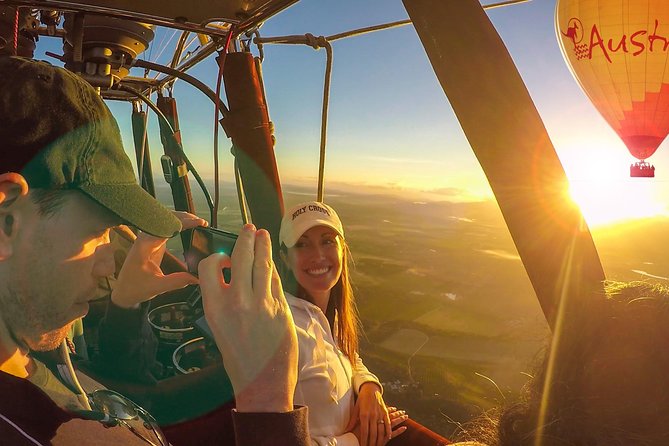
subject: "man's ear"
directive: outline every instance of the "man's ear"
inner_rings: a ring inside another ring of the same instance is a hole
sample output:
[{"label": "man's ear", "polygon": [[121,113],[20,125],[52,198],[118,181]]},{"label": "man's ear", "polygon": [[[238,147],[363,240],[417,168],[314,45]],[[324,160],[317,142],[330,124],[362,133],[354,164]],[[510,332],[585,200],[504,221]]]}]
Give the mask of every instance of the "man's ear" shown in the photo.
[{"label": "man's ear", "polygon": [[13,203],[19,196],[27,196],[29,189],[28,185],[24,177],[20,174],[12,172],[0,174],[0,208],[5,208]]},{"label": "man's ear", "polygon": [[13,236],[16,232],[17,225],[20,218],[18,218],[16,206],[13,206],[19,198],[27,196],[29,189],[28,185],[24,177],[17,173],[8,173],[0,174],[0,261],[4,260],[12,255],[13,249],[12,240]]}]

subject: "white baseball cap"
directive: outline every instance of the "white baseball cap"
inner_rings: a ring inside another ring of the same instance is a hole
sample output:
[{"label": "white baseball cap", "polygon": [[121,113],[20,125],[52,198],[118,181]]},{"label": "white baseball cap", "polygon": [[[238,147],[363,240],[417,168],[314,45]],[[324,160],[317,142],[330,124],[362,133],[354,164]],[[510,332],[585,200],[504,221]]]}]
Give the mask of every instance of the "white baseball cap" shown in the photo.
[{"label": "white baseball cap", "polygon": [[280,243],[285,245],[289,248],[293,247],[301,236],[308,230],[316,226],[324,226],[332,228],[342,237],[344,237],[344,232],[342,224],[337,214],[333,208],[326,204],[316,201],[311,201],[298,204],[285,211],[281,224],[279,236]]}]

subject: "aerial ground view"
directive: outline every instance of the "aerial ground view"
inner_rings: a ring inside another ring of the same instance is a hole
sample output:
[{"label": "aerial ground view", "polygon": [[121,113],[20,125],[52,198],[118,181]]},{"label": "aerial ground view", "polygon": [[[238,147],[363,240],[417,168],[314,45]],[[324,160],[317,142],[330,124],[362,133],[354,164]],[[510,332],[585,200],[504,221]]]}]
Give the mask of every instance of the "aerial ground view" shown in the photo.
[{"label": "aerial ground view", "polygon": [[[522,418],[488,417],[499,425],[485,443],[511,445],[552,445],[669,444],[669,407],[667,342],[669,310],[636,317],[626,304],[665,303],[651,295],[637,296],[612,312],[617,300],[586,301],[604,279],[668,284],[669,202],[669,0],[216,0],[204,3],[147,0],[143,2],[0,0],[0,51],[63,65],[90,83],[109,105],[140,183],[165,205],[189,210],[210,221],[208,205],[198,183],[215,197],[214,182],[222,182],[215,226],[238,235],[243,224],[234,176],[243,179],[252,222],[272,229],[280,209],[319,198],[336,209],[344,224],[360,326],[359,353],[367,367],[381,379],[385,404],[403,409],[427,431],[380,404],[375,384],[357,386],[346,361],[324,361],[331,406],[337,406],[339,427],[326,435],[356,437],[360,444],[391,426],[414,446],[413,433],[427,441],[462,438],[471,422],[511,406],[534,380],[535,387]],[[204,270],[200,278],[205,299],[221,307],[206,305],[211,328],[203,327],[201,296],[196,284],[160,294],[148,285],[163,278],[153,263],[164,245],[140,236],[124,271],[144,257],[137,279],[113,278],[111,256],[93,268],[101,292],[84,326],[90,365],[109,379],[109,388],[136,398],[152,412],[172,445],[221,444],[220,432],[269,434],[269,445],[281,441],[281,430],[257,428],[270,419],[298,422],[308,411],[300,407],[292,420],[263,414],[246,430],[226,424],[234,387],[238,411],[289,411],[294,404],[310,408],[309,431],[319,436],[313,418],[320,405],[297,401],[300,391],[274,361],[289,365],[290,354],[253,332],[270,333],[279,344],[293,328],[281,311],[270,314],[235,312],[234,299],[269,298],[271,293],[247,293],[207,292]],[[0,242],[0,272],[8,273],[0,305],[0,342],[9,390],[36,387],[37,370],[58,369],[71,401],[94,417],[85,424],[109,432],[111,426],[145,440],[126,420],[133,419],[152,436],[162,437],[151,419],[128,401],[129,413],[113,412],[97,391],[78,385],[64,333],[80,334],[80,325],[46,324],[50,312],[12,294],[14,279],[27,289],[67,297],[78,310],[90,302],[60,287],[86,285],[57,272],[86,264],[107,253],[107,229],[89,238],[80,251],[53,263],[40,247],[59,248],[59,243],[32,243],[23,230],[54,216],[38,202],[25,207],[33,218],[3,218],[5,242],[16,242],[42,264],[33,284],[22,250]],[[0,134],[41,134],[36,116],[51,124],[68,121],[54,100],[70,89],[49,88],[48,95],[11,87],[23,78],[0,82],[7,98],[22,94],[19,108],[40,104],[20,126],[0,125]],[[60,419],[35,404],[17,404],[3,393],[0,406],[0,444],[10,443],[3,428],[38,445],[22,428],[41,429]],[[357,353],[346,335],[346,304],[332,304],[341,296],[303,286],[314,303],[321,297],[331,325],[341,321],[331,356]],[[0,193],[0,209],[27,203],[26,191],[41,188],[11,173]],[[57,328],[58,356],[37,369],[28,339],[43,339],[46,328]],[[142,298],[159,294],[147,307],[149,328],[137,302],[117,300],[129,288]],[[311,277],[330,275],[336,262],[312,262],[301,270]],[[105,346],[105,338],[134,344],[117,355]],[[103,207],[147,233],[153,233],[96,197]],[[235,330],[235,323],[213,324],[217,316],[246,323],[247,331]],[[150,328],[160,340],[157,364],[153,364]],[[178,235],[167,243],[172,255],[184,256]],[[142,336],[114,327],[112,322],[134,324]],[[67,145],[85,151],[77,165],[97,151],[82,144]],[[34,397],[61,405],[52,395],[35,388]],[[549,342],[551,354],[544,371],[536,371]],[[61,213],[78,226],[97,220]],[[148,358],[125,361],[136,345]],[[303,423],[291,432],[312,444]],[[69,225],[53,241],[71,243]],[[248,371],[235,384],[235,360]],[[142,206],[132,210],[145,217],[161,215]],[[21,116],[11,102],[4,101],[6,115]],[[22,412],[16,424],[4,415],[9,409]],[[218,347],[226,355],[227,381],[223,375]],[[242,404],[248,394],[263,396],[251,406]],[[317,239],[338,248],[335,234]],[[652,426],[648,442],[637,430]],[[114,240],[128,246],[132,233]],[[148,371],[125,370],[126,362]],[[61,147],[61,134],[47,146]],[[272,313],[272,304],[253,308]],[[118,267],[125,253],[114,251]],[[96,162],[101,168],[124,164]],[[196,433],[210,441],[193,442]],[[221,6],[235,7],[219,16]]]},{"label": "aerial ground view", "polygon": [[[400,28],[337,45],[328,131],[325,201],[336,208],[342,218],[354,262],[353,279],[364,334],[360,343],[366,365],[381,378],[387,402],[406,409],[415,420],[451,439],[462,423],[515,399],[532,374],[551,333],[489,184],[440,86],[413,28]],[[667,151],[660,150],[651,160],[657,168],[656,178],[628,178],[628,167],[634,158],[580,88],[565,60],[572,48],[569,36],[562,51],[556,38],[555,1],[537,1],[488,11],[489,17],[502,37],[541,116],[568,179],[572,198],[579,204],[589,226],[608,279],[666,282],[665,258],[668,191],[666,187]],[[315,198],[322,89],[323,54],[310,50],[267,46],[264,72],[271,118],[275,125],[276,153],[286,206]],[[262,29],[269,36],[317,30],[325,34],[373,23],[403,19],[406,15],[399,2],[370,1],[363,4],[344,1],[301,4]],[[185,144],[205,178],[211,174],[209,129],[198,124],[182,125]],[[241,222],[229,162],[224,162],[219,219],[220,227],[237,233]],[[198,214],[208,216],[203,198],[192,182]],[[164,184],[159,190],[163,202],[171,202]],[[567,37],[573,24],[565,22],[560,30]],[[528,175],[528,165],[520,164],[517,175]],[[369,16],[349,12],[367,7]],[[309,26],[295,26],[291,19]],[[226,150],[220,159],[230,159]]]},{"label": "aerial ground view", "polygon": [[[385,194],[373,189],[328,189],[328,202],[340,212],[354,261],[353,276],[358,308],[364,331],[361,350],[365,364],[384,382],[386,401],[407,410],[413,418],[448,438],[464,423],[489,410],[514,400],[530,375],[549,337],[548,327],[499,209],[494,201],[460,202]],[[593,227],[593,235],[608,277],[617,280],[647,280],[664,282],[668,280],[661,268],[669,220],[663,216]],[[234,231],[241,225],[238,203],[231,183],[222,186],[221,228]],[[308,187],[286,185],[283,192],[287,205],[312,199],[314,191]],[[198,211],[207,209],[203,201],[196,204]],[[159,194],[169,194],[168,190],[160,187]]]}]

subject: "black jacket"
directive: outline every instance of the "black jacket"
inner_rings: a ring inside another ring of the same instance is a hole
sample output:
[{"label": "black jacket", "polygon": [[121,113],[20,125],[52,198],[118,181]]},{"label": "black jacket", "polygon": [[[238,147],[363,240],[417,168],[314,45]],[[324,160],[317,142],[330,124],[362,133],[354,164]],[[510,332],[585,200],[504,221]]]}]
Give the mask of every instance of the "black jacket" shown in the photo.
[{"label": "black jacket", "polygon": [[[146,442],[122,426],[108,427],[100,422],[83,418],[81,415],[68,412],[60,408],[41,390],[27,380],[0,372],[0,444],[16,446],[89,446],[132,446],[136,445],[146,446]],[[290,412],[281,414],[273,413],[249,414],[233,413],[233,420],[237,446],[308,446],[309,442],[306,408],[300,408]],[[179,437],[176,426],[169,429]],[[206,428],[206,419],[204,424],[200,423],[198,429]],[[215,440],[209,443],[213,446],[221,444]],[[181,427],[187,430],[188,424]],[[195,441],[189,444],[203,443]],[[169,430],[166,435],[170,438]]]}]

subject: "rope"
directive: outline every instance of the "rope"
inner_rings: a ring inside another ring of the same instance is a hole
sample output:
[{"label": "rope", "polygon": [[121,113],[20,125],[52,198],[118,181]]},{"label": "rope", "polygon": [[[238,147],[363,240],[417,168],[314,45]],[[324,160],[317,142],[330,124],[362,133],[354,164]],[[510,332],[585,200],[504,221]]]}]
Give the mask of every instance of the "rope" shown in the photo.
[{"label": "rope", "polygon": [[326,150],[327,128],[330,90],[331,76],[333,61],[333,51],[330,44],[326,39],[325,43],[326,55],[326,66],[324,86],[321,126],[320,154],[319,157],[319,171],[318,184],[317,201],[323,202],[324,194],[324,175]]},{"label": "rope", "polygon": [[409,19],[377,25],[372,26],[353,30],[333,35],[328,37],[327,39],[332,42],[341,39],[365,34],[377,31],[405,26],[410,24],[413,22]]},{"label": "rope", "polygon": [[176,46],[174,52],[172,59],[169,65],[171,68],[175,68],[178,64],[185,47],[186,41],[190,33],[189,31],[183,31],[183,33],[181,34]]},{"label": "rope", "polygon": [[[262,43],[260,43],[256,44],[259,54],[259,59],[261,63],[264,59],[264,51]],[[257,38],[260,38],[260,34],[258,29],[256,28],[253,33]]]},{"label": "rope", "polygon": [[188,170],[192,173],[196,181],[202,190],[203,193],[210,211],[210,215],[212,215],[214,211],[213,202],[204,182],[186,154],[182,146],[176,138],[175,133],[170,123],[162,112],[150,99],[140,92],[131,87],[120,84],[117,88],[122,91],[126,91],[134,95],[141,100],[155,113],[158,118],[169,131],[167,132],[172,139],[175,146],[185,162]]},{"label": "rope", "polygon": [[144,181],[144,164],[146,155],[144,154],[147,150],[147,144],[148,140],[147,136],[148,130],[148,120],[149,114],[148,107],[146,113],[144,114],[143,131],[142,141],[141,156],[142,167],[140,181],[140,185],[143,185]]},{"label": "rope", "polygon": [[333,50],[328,37],[320,36],[315,36],[310,33],[303,35],[283,36],[279,37],[265,38],[256,37],[253,42],[260,45],[264,43],[279,44],[306,45],[311,47],[316,50],[324,47],[326,51],[326,66],[324,84],[322,113],[319,158],[319,170],[317,196],[317,201],[323,201],[324,193],[324,177],[325,161],[327,138],[327,130],[331,77],[333,61]]},{"label": "rope", "polygon": [[[292,35],[272,37],[257,37],[253,39],[253,43],[259,46],[266,44],[303,44],[311,46],[315,49],[327,46],[326,42],[331,42],[345,38],[361,35],[377,31],[405,26],[412,23],[410,19],[404,20],[366,27],[331,35],[326,37],[322,36],[316,37],[309,33],[302,35]],[[529,0],[514,0],[517,1],[531,1]]]},{"label": "rope", "polygon": [[[140,153],[140,158],[138,164],[138,171],[139,183],[143,188],[144,178],[144,162],[146,147],[147,139],[147,135],[148,127],[147,129],[148,115],[148,109],[144,116],[142,142]],[[138,102],[133,102],[133,107],[137,106],[137,111],[141,113],[141,109]]]},{"label": "rope", "polygon": [[308,33],[304,35],[307,44],[316,50],[320,49],[321,47],[325,47],[329,46],[328,39],[323,36],[315,37],[312,33]]},{"label": "rope", "polygon": [[17,5],[15,13],[14,30],[14,54],[18,56],[18,42],[19,20],[20,19],[19,12],[19,8]]},{"label": "rope", "polygon": [[[178,62],[181,63],[190,58],[194,50],[195,51],[196,51],[202,47],[198,46],[192,51],[190,50],[186,51],[192,44],[199,38],[198,34],[195,34],[185,45],[183,49],[181,56]],[[183,55],[183,50],[187,52]]]},{"label": "rope", "polygon": [[245,198],[245,194],[242,179],[239,170],[238,161],[235,152],[238,149],[233,145],[231,151],[235,156],[234,161],[234,165],[235,179],[240,211],[243,225],[249,224],[249,219],[247,211],[247,206]]},{"label": "rope", "polygon": [[[413,23],[410,19],[403,20],[356,29],[324,37],[327,41],[332,42],[342,39],[370,33],[377,31],[401,27]],[[303,36],[282,36],[280,37],[268,37],[264,38],[258,37],[254,38],[254,43],[261,46],[264,44],[283,44],[298,43],[291,40],[298,38]],[[529,2],[533,0],[507,0],[500,2],[481,6],[486,10],[517,4]]]},{"label": "rope", "polygon": [[[153,61],[157,61],[166,49],[167,47],[171,42],[177,33],[179,31],[175,29],[172,33],[169,38],[169,40],[163,44],[163,43],[165,39],[165,35],[163,35],[163,40],[162,38],[161,45],[164,45],[163,46],[153,60]],[[153,78],[157,79],[159,75],[159,73]]]},{"label": "rope", "polygon": [[483,9],[492,9],[505,6],[516,4],[525,3],[533,0],[506,0],[508,1],[504,1],[492,4],[485,5],[484,4]]},{"label": "rope", "polygon": [[[213,152],[214,162],[214,199],[211,225],[215,228],[217,227],[217,221],[220,197],[219,172],[219,154],[218,145],[219,123],[219,101],[215,101],[214,130],[214,137]],[[219,55],[216,59],[218,66],[218,71],[215,94],[216,98],[220,98],[221,84],[223,76],[225,63],[228,50],[235,27],[231,27],[227,37],[225,45],[223,50],[219,51]]]},{"label": "rope", "polygon": [[92,410],[85,391],[84,390],[79,381],[71,361],[70,354],[68,350],[68,345],[65,338],[61,343],[59,353],[63,361],[70,378],[69,381],[74,387],[77,398],[86,410]]},{"label": "rope", "polygon": [[[310,46],[316,50],[326,48],[326,68],[324,86],[320,147],[317,201],[323,201],[324,191],[324,176],[328,112],[333,54],[331,42],[345,38],[356,36],[381,30],[389,29],[408,25],[413,22],[409,19],[361,28],[329,36],[315,36],[310,33],[303,35],[293,35],[263,38],[256,32],[253,41],[261,52],[263,44],[281,44],[296,45],[301,44]],[[482,9],[490,9],[515,4],[528,2],[532,0],[507,0],[492,4],[484,5]]]},{"label": "rope", "polygon": [[[211,226],[215,228],[217,227],[217,220],[220,197],[219,176],[219,152],[218,148],[219,132],[219,112],[218,101],[215,102],[214,125],[213,145],[214,177],[214,211],[212,214]],[[218,70],[215,93],[216,97],[220,97],[221,83],[223,75],[223,69],[225,60],[224,57],[226,53],[224,52],[222,56],[219,52],[219,57],[215,58],[218,64]]]},{"label": "rope", "polygon": [[218,102],[219,110],[225,118],[229,112],[226,106],[221,99],[216,97],[214,92],[204,83],[196,78],[180,70],[140,59],[135,59],[130,65],[151,70],[171,76],[177,77],[183,80],[199,90],[214,103]]}]

